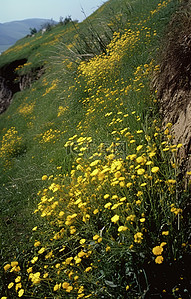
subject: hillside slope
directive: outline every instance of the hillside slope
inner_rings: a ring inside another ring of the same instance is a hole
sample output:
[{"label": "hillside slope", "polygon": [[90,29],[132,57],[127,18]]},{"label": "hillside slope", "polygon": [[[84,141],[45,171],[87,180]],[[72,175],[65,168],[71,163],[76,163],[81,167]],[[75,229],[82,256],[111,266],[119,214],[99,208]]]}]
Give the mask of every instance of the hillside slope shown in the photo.
[{"label": "hillside slope", "polygon": [[[0,117],[0,180],[1,226],[0,232],[1,250],[0,261],[3,266],[0,270],[1,276],[0,294],[2,298],[117,298],[188,298],[191,292],[189,283],[190,271],[189,237],[191,228],[188,208],[189,192],[184,183],[179,162],[179,154],[184,147],[173,138],[172,123],[168,122],[163,125],[159,113],[160,89],[152,87],[153,76],[160,78],[162,62],[161,46],[167,33],[167,26],[180,5],[178,0],[154,1],[142,0],[131,1],[121,0],[109,0],[82,23],[59,24],[48,32],[22,39],[0,56],[0,77],[1,89],[0,96],[3,107]],[[188,182],[191,174],[188,168],[186,176]]]}]

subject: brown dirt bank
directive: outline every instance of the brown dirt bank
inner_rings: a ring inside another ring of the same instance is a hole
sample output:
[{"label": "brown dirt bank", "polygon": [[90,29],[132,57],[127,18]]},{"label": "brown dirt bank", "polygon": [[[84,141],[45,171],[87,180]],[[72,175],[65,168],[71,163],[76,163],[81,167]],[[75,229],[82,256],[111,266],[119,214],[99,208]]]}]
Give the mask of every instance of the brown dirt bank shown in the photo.
[{"label": "brown dirt bank", "polygon": [[172,135],[173,133],[175,143],[182,143],[183,145],[178,154],[181,165],[182,174],[191,170],[191,0],[183,1],[180,8],[172,19],[167,29],[167,33],[164,41],[161,55],[160,68],[159,72],[154,77],[154,88],[158,90],[157,94],[159,99],[161,116],[163,121],[163,125],[169,122],[173,124],[172,129]]}]

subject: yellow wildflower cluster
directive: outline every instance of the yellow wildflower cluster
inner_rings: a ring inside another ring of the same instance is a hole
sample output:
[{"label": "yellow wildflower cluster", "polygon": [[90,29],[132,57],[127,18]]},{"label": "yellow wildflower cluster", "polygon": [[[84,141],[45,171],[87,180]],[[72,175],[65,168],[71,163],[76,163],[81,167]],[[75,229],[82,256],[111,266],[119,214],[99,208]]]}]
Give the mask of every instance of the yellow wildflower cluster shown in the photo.
[{"label": "yellow wildflower cluster", "polygon": [[16,279],[15,277],[14,282],[10,282],[8,285],[8,289],[14,288],[16,292],[18,297],[22,297],[23,296],[25,291],[24,290],[22,286],[21,277],[21,276],[17,274],[21,272],[21,267],[20,269],[18,262],[16,261],[14,261],[10,263],[12,264],[7,264],[4,266],[4,270],[5,272],[14,273],[16,275]]},{"label": "yellow wildflower cluster", "polygon": [[68,105],[67,107],[59,106],[58,111],[57,117],[58,116],[59,117],[65,114],[65,113],[68,109]]},{"label": "yellow wildflower cluster", "polygon": [[11,164],[11,158],[13,158],[20,150],[22,142],[21,144],[21,142],[22,138],[18,135],[18,132],[15,127],[10,127],[12,128],[8,129],[6,133],[5,133],[1,142],[0,155],[0,156],[4,161],[5,166],[9,167]]},{"label": "yellow wildflower cluster", "polygon": [[27,104],[28,103],[23,104],[18,108],[18,112],[26,117],[27,116],[32,113],[35,105],[34,101],[33,103]]},{"label": "yellow wildflower cluster", "polygon": [[152,250],[153,254],[157,256],[155,259],[155,263],[157,264],[161,264],[162,263],[164,259],[162,255],[163,251],[163,247],[167,244],[166,242],[162,242],[159,246],[155,246]]},{"label": "yellow wildflower cluster", "polygon": [[56,80],[53,80],[52,85],[48,88],[47,88],[45,93],[42,95],[43,97],[50,93],[50,91],[55,90],[57,86],[58,82],[58,79],[54,79]]},{"label": "yellow wildflower cluster", "polygon": [[40,136],[41,140],[38,142],[43,143],[47,143],[51,142],[55,143],[59,138],[62,133],[60,130],[56,129],[49,129],[44,133],[40,134]]}]

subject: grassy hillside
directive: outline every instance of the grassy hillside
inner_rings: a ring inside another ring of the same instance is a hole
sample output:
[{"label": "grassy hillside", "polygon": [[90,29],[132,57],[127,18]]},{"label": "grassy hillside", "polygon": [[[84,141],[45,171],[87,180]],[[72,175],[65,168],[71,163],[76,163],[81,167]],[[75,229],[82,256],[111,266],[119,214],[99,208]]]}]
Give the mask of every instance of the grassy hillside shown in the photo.
[{"label": "grassy hillside", "polygon": [[0,150],[1,254],[1,298],[163,298],[189,298],[189,217],[183,212],[189,195],[178,178],[180,173],[177,156],[181,144],[173,144],[170,122],[162,129],[158,111],[157,90],[152,90],[151,85],[152,76],[158,72],[160,47],[170,19],[178,8],[179,1],[139,0],[134,1],[118,0],[109,0],[81,24],[58,25],[43,35],[39,33],[32,37],[24,38],[0,56],[0,69],[15,61],[27,59],[26,63],[17,67],[15,71],[19,78],[43,69],[41,78],[32,82],[32,86],[15,94],[11,105],[0,117]]}]

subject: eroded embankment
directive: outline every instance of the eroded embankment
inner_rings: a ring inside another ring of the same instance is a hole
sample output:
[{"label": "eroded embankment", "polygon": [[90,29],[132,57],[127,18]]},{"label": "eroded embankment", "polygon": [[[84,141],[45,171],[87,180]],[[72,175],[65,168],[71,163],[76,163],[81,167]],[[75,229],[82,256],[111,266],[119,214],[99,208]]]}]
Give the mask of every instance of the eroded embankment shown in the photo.
[{"label": "eroded embankment", "polygon": [[19,67],[24,66],[25,63],[27,63],[27,59],[19,59],[21,60],[16,60],[0,68],[0,114],[4,112],[9,106],[13,98],[14,94],[27,88],[31,87],[32,82],[39,79],[43,73],[43,68],[39,67],[34,69],[26,74],[20,75],[17,74],[16,69]]},{"label": "eroded embankment", "polygon": [[179,152],[179,157],[183,175],[186,170],[191,170],[191,1],[184,1],[183,5],[173,18],[169,26],[168,31],[162,53],[160,65],[160,70],[157,74],[154,80],[154,85],[158,92],[158,96],[160,103],[160,110],[164,125],[169,122],[172,123],[172,127],[171,132],[175,139],[175,143],[182,143],[183,145]]}]

